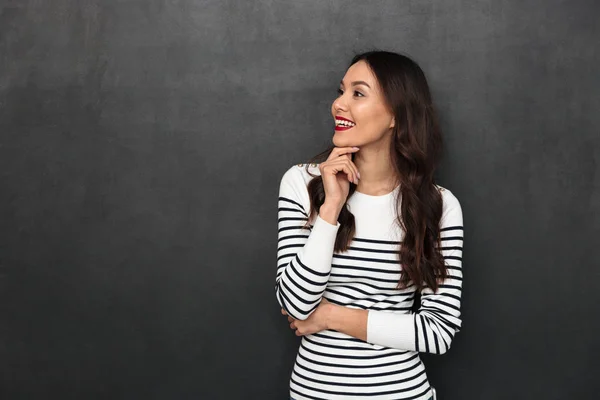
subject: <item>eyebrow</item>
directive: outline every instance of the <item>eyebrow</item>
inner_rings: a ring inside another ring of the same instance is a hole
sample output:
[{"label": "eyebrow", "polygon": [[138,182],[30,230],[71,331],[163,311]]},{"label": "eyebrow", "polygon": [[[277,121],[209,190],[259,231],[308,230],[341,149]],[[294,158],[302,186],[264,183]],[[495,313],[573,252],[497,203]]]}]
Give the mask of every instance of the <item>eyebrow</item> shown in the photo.
[{"label": "eyebrow", "polygon": [[[362,85],[364,85],[368,87],[368,88],[372,88],[364,81],[355,81],[351,83],[351,86]],[[340,84],[343,85],[344,85],[342,80],[341,82],[340,80]]]}]

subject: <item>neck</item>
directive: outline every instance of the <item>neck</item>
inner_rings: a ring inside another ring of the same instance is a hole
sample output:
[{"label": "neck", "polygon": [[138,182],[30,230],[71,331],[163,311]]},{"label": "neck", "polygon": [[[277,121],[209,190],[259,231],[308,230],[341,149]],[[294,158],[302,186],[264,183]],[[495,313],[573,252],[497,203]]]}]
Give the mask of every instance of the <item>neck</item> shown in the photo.
[{"label": "neck", "polygon": [[361,178],[357,186],[357,190],[362,193],[374,195],[379,195],[391,192],[398,184],[396,176],[396,172],[390,157],[389,145],[375,147],[363,146],[355,155],[354,162],[360,172]]}]

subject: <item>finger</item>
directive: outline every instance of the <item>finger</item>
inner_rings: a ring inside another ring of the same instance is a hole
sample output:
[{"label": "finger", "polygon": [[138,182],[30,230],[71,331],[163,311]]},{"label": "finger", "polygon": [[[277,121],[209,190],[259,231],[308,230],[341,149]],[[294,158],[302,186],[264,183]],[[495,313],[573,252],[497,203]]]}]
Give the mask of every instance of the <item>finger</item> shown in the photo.
[{"label": "finger", "polygon": [[294,321],[294,319],[293,318],[288,316],[287,320],[288,318],[288,322],[290,322],[290,323]]},{"label": "finger", "polygon": [[349,147],[351,146],[347,147],[338,147],[334,148],[334,149],[330,155],[331,159],[336,159],[341,157],[351,159],[353,153],[357,152],[361,149],[355,146]]},{"label": "finger", "polygon": [[354,178],[354,172],[349,164],[347,159],[340,158],[327,162],[322,168],[322,174],[329,174],[336,175],[340,172],[344,172],[347,175],[353,180]]},{"label": "finger", "polygon": [[360,179],[360,175],[357,167],[355,163],[350,159],[349,160],[348,158],[347,163],[349,167],[353,172],[355,179],[355,184],[359,184],[358,183]]},{"label": "finger", "polygon": [[358,170],[355,164],[351,161],[347,159],[339,158],[340,159],[333,160],[329,162],[324,166],[322,168],[322,174],[328,174],[330,173],[335,175],[340,172],[344,172],[347,176],[349,181],[358,184]]},{"label": "finger", "polygon": [[286,315],[287,315],[287,313],[282,307],[281,312],[281,314]]},{"label": "finger", "polygon": [[350,147],[334,147],[334,148],[330,154],[326,161],[330,160],[335,159],[345,154],[354,153],[358,151],[360,149],[357,147],[354,146]]}]

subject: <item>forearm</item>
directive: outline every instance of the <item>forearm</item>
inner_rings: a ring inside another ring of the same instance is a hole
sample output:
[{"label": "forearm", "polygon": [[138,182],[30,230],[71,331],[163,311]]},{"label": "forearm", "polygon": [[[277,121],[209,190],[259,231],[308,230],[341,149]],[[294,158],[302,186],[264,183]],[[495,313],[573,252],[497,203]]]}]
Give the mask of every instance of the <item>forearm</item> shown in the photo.
[{"label": "forearm", "polygon": [[296,319],[304,320],[316,309],[326,288],[331,267],[336,237],[340,225],[337,219],[339,208],[328,204],[324,204],[308,237],[304,239],[307,231],[296,222],[299,218],[303,220],[306,215],[301,209],[297,208],[294,202],[290,203],[284,199],[281,205],[279,214],[278,271],[276,278],[276,295],[281,307]]},{"label": "forearm", "polygon": [[328,316],[328,329],[331,329],[365,341],[367,340],[367,330],[368,310],[350,308],[329,303],[330,308]]},{"label": "forearm", "polygon": [[[352,308],[329,303],[327,315],[327,329],[334,330],[373,344],[402,350],[419,351],[425,351],[435,353],[442,353],[438,345],[419,349],[415,342],[417,332],[415,328],[415,314],[407,314],[389,313]],[[428,332],[421,332],[420,344],[425,344],[424,335]],[[418,321],[425,324],[420,315]]]}]

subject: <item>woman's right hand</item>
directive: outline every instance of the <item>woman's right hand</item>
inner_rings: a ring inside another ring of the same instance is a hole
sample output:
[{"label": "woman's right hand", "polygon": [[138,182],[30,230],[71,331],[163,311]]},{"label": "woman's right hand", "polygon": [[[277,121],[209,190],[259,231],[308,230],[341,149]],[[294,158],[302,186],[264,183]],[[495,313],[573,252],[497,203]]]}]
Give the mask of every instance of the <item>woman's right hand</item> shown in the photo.
[{"label": "woman's right hand", "polygon": [[319,169],[321,173],[325,194],[325,203],[331,204],[340,207],[345,203],[349,193],[349,186],[351,181],[357,184],[360,177],[358,170],[352,159],[352,154],[358,151],[359,147],[335,147],[330,154],[326,161],[319,164]]}]

